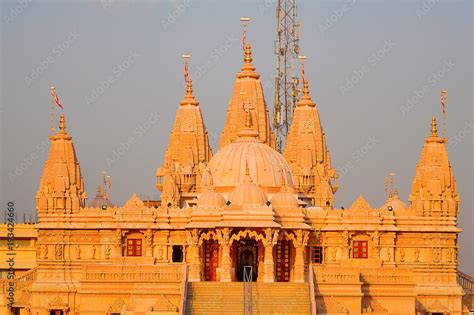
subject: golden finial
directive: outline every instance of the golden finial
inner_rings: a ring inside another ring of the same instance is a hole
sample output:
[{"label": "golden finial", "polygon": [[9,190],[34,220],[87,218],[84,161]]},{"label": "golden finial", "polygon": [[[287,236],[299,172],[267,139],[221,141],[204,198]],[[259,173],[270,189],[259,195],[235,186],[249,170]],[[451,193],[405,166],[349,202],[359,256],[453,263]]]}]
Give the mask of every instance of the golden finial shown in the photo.
[{"label": "golden finial", "polygon": [[303,97],[308,98],[309,98],[309,84],[307,80],[304,80],[303,83]]},{"label": "golden finial", "polygon": [[98,196],[102,194],[100,184],[98,187],[97,194]]},{"label": "golden finial", "polygon": [[191,96],[191,97],[193,96],[193,92],[192,81],[191,79],[188,79],[187,83],[187,87],[186,90],[187,96]]},{"label": "golden finial", "polygon": [[436,118],[433,114],[431,125],[431,134],[432,136],[436,136],[437,138],[437,125]]},{"label": "golden finial", "polygon": [[252,56],[251,48],[250,44],[246,44],[245,46],[244,55],[244,63],[249,64],[253,61]]},{"label": "golden finial", "polygon": [[65,133],[66,127],[66,125],[64,113],[61,113],[59,127],[59,133]]}]

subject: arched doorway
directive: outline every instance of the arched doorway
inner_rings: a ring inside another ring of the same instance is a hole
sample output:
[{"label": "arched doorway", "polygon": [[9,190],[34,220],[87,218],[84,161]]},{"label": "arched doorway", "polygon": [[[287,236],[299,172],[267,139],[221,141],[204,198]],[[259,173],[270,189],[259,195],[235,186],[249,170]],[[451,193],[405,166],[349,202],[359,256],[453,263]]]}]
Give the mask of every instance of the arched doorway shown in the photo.
[{"label": "arched doorway", "polygon": [[258,275],[258,241],[251,239],[243,239],[235,242],[236,254],[236,262],[235,266],[236,276],[237,281],[243,281],[244,267],[248,266],[252,267],[252,281],[256,282]]}]

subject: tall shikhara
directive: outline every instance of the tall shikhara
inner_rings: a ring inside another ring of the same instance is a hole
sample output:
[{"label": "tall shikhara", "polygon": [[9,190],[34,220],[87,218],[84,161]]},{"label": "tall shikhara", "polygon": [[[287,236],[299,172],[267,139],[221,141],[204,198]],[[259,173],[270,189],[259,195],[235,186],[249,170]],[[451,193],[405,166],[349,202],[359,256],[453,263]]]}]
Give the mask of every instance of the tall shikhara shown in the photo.
[{"label": "tall shikhara", "polygon": [[416,171],[412,186],[412,191],[409,198],[412,208],[417,215],[424,216],[447,217],[455,217],[458,212],[460,198],[457,192],[456,183],[446,150],[446,139],[438,137],[437,130],[436,118],[433,116],[432,121],[431,134],[426,139]]},{"label": "tall shikhara", "polygon": [[209,143],[208,134],[205,127],[199,105],[193,94],[192,81],[188,78],[186,94],[177,111],[174,125],[170,135],[170,140],[165,155],[163,165],[157,169],[157,188],[162,192],[162,203],[169,204],[179,207],[181,198],[188,199],[193,199],[199,190],[201,178],[207,164],[212,157],[212,153]]},{"label": "tall shikhara", "polygon": [[318,111],[309,94],[308,81],[303,81],[303,94],[295,109],[292,124],[289,131],[286,144],[283,155],[288,162],[293,173],[296,185],[301,198],[310,204],[322,207],[333,207],[334,195],[337,189],[335,180],[336,176],[336,170],[332,168],[330,154],[327,148],[325,136],[321,124]]},{"label": "tall shikhara", "polygon": [[238,139],[238,133],[245,128],[246,111],[250,111],[255,122],[252,127],[258,134],[259,139],[273,148],[275,148],[275,136],[270,126],[270,121],[269,114],[264,97],[262,85],[260,79],[260,75],[255,72],[255,68],[252,64],[252,57],[250,44],[246,44],[244,54],[244,64],[237,75],[231,99],[228,106],[225,126],[220,137],[220,149]]},{"label": "tall shikhara", "polygon": [[58,134],[50,136],[51,145],[48,157],[45,164],[38,191],[36,197],[37,208],[40,219],[42,214],[67,214],[78,213],[80,208],[84,207],[87,196],[85,190],[79,162],[76,155],[72,138],[66,131],[66,124],[64,114],[61,114]]}]

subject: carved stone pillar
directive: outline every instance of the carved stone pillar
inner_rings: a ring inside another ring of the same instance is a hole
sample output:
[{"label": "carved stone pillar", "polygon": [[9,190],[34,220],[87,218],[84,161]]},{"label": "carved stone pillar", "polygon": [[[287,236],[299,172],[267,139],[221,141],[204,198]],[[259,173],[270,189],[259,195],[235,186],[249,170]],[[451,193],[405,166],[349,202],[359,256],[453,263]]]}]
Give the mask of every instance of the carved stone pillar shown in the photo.
[{"label": "carved stone pillar", "polygon": [[278,236],[279,232],[277,231],[273,231],[269,228],[265,230],[265,238],[262,242],[265,248],[264,267],[263,282],[275,282],[275,271],[273,253],[273,248],[275,244],[276,244],[278,240]]},{"label": "carved stone pillar", "polygon": [[190,246],[189,245],[189,250],[191,257],[190,265],[189,274],[188,278],[190,282],[197,282],[201,281],[201,263],[199,248],[199,232],[197,229],[193,229],[190,233],[188,242]]},{"label": "carved stone pillar", "polygon": [[294,282],[305,282],[304,279],[304,247],[302,246],[296,246],[295,256],[294,273]]},{"label": "carved stone pillar", "polygon": [[231,273],[232,265],[230,254],[230,231],[228,228],[224,228],[221,232],[220,242],[222,247],[222,253],[221,276],[221,282],[230,282],[232,281],[232,277]]},{"label": "carved stone pillar", "polygon": [[274,282],[275,280],[274,266],[273,251],[273,244],[268,244],[265,246],[264,267],[263,282]]},{"label": "carved stone pillar", "polygon": [[295,247],[295,252],[294,275],[294,282],[305,282],[305,272],[304,249],[307,244],[309,235],[308,231],[297,230],[295,234],[296,234]]}]

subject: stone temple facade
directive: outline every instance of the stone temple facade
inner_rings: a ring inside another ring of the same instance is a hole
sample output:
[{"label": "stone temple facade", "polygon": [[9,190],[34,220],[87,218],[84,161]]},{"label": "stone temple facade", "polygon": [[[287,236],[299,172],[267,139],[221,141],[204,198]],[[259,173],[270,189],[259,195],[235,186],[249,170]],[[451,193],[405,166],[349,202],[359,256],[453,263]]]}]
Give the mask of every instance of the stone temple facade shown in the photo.
[{"label": "stone temple facade", "polygon": [[[86,206],[86,193],[72,137],[68,134],[64,114],[60,118],[59,132],[50,138],[50,149],[36,197],[38,215],[36,251],[37,267],[16,279],[15,310],[19,314],[198,314],[243,313],[245,303],[252,297],[253,312],[263,314],[462,314],[472,307],[472,296],[466,293],[473,280],[466,274],[462,284],[458,279],[458,218],[460,199],[446,149],[446,139],[439,137],[435,117],[431,122],[431,129],[420,127],[428,135],[423,145],[407,205],[394,190],[381,207],[373,207],[360,195],[348,209],[334,208],[334,197],[338,187],[336,170],[332,167],[327,138],[322,128],[317,106],[310,96],[308,81],[304,81],[301,98],[297,105],[283,155],[275,150],[275,137],[270,125],[270,117],[259,76],[252,63],[251,46],[246,44],[243,65],[236,78],[218,151],[213,154],[199,104],[193,95],[192,82],[188,81],[185,96],[179,105],[163,163],[156,171],[156,187],[161,193],[161,203],[146,204],[134,193],[123,206]],[[244,293],[244,280],[252,281],[253,292]]]}]

